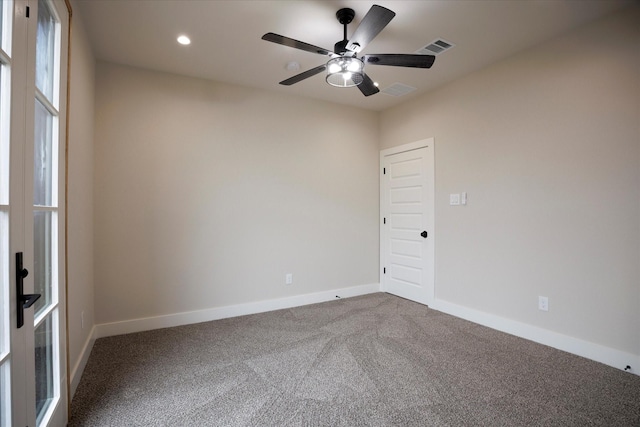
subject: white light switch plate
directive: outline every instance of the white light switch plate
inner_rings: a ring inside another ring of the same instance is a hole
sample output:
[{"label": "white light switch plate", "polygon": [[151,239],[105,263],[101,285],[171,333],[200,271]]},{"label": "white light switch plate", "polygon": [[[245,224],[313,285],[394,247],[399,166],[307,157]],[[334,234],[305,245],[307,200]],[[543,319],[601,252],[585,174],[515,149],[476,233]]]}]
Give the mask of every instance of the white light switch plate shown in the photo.
[{"label": "white light switch plate", "polygon": [[460,205],[460,194],[458,193],[454,193],[456,194],[450,194],[450,205],[454,206],[456,205]]}]

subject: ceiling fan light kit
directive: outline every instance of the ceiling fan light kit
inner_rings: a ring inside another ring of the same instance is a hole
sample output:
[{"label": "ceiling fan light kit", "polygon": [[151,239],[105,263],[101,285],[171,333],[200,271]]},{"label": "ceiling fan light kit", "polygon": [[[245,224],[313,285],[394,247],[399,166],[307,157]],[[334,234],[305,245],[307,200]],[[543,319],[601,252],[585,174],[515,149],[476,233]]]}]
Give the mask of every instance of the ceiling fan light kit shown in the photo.
[{"label": "ceiling fan light kit", "polygon": [[360,59],[356,56],[382,31],[395,15],[393,11],[377,5],[373,5],[361,21],[350,40],[347,39],[347,26],[355,16],[354,10],[347,8],[340,9],[336,14],[337,19],[344,27],[344,34],[343,39],[335,44],[333,52],[329,50],[303,42],[273,33],[267,33],[261,38],[264,40],[321,55],[326,55],[332,58],[325,64],[311,69],[280,82],[283,85],[292,85],[327,70],[326,83],[336,87],[351,87],[356,86],[364,96],[370,96],[380,91],[377,86],[364,70],[364,64],[420,68],[431,68],[436,57],[432,55],[408,54],[367,54]]},{"label": "ceiling fan light kit", "polygon": [[361,60],[354,57],[338,57],[328,61],[326,65],[327,71],[326,81],[331,85],[337,87],[351,87],[359,85],[364,82],[364,64]]}]

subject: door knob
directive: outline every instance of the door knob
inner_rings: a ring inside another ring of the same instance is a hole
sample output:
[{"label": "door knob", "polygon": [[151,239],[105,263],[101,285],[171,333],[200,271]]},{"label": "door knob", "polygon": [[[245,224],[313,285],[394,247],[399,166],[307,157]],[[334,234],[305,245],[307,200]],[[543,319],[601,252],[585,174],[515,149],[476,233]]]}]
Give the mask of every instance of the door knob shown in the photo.
[{"label": "door knob", "polygon": [[428,234],[427,231],[423,231],[420,235],[424,238],[427,238]]}]

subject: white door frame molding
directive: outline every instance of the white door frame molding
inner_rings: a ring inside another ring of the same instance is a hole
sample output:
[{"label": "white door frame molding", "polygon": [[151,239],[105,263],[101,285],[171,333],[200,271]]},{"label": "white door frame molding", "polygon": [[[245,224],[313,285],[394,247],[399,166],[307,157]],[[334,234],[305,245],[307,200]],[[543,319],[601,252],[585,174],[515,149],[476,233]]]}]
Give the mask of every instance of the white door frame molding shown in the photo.
[{"label": "white door frame molding", "polygon": [[429,190],[430,200],[426,200],[429,211],[428,214],[428,222],[426,226],[429,231],[429,238],[426,243],[427,247],[426,253],[431,257],[430,263],[431,267],[431,272],[425,276],[427,290],[426,301],[427,305],[431,306],[434,302],[435,298],[435,240],[436,236],[435,223],[435,139],[429,138],[381,150],[380,153],[380,219],[380,264],[379,269],[380,285],[381,291],[386,292],[384,272],[387,246],[386,228],[383,220],[386,214],[386,197],[384,179],[385,158],[389,156],[418,149],[427,147],[431,155],[427,158],[427,172],[433,187]]}]

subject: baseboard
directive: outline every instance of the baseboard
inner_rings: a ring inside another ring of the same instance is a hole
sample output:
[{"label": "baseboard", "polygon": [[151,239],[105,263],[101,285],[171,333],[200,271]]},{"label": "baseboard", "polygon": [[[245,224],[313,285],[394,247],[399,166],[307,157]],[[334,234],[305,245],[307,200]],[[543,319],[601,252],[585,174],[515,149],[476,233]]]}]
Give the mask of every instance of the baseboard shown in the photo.
[{"label": "baseboard", "polygon": [[81,351],[80,356],[72,369],[70,379],[70,397],[73,398],[89,358],[92,349],[96,339],[95,335],[97,330],[95,325],[91,330],[83,347]]},{"label": "baseboard", "polygon": [[523,323],[441,300],[436,299],[430,308],[494,329],[580,356],[623,370],[628,366],[632,367],[625,372],[640,375],[640,355],[636,355],[611,348]]},{"label": "baseboard", "polygon": [[242,304],[181,313],[100,324],[96,325],[95,338],[111,336],[184,325],[204,322],[276,310],[335,300],[337,296],[341,298],[345,298],[380,292],[380,283],[363,285],[289,297]]}]

